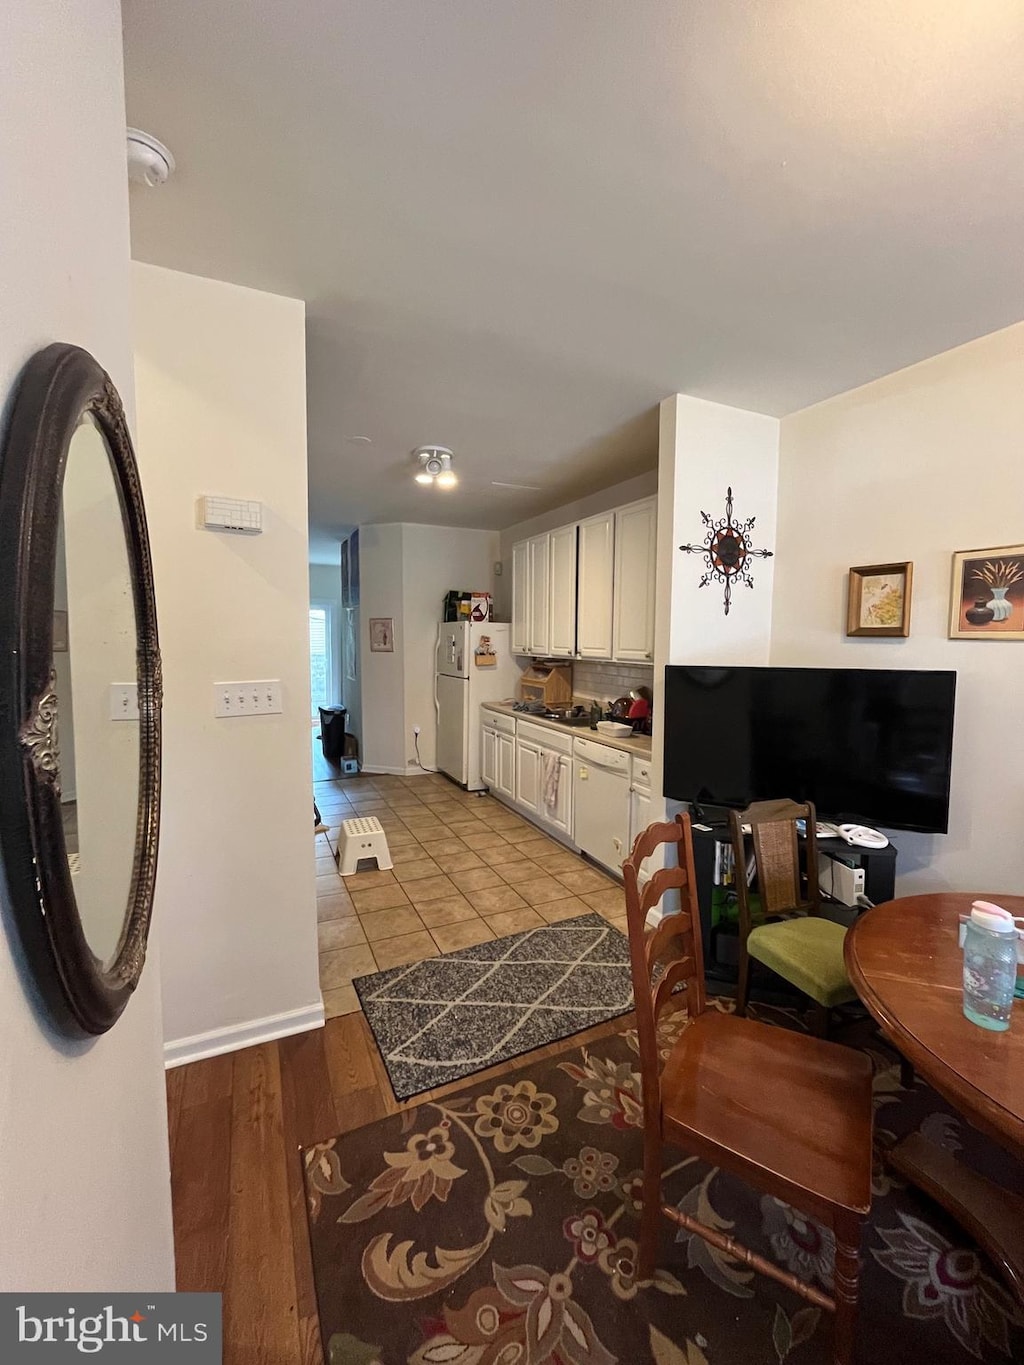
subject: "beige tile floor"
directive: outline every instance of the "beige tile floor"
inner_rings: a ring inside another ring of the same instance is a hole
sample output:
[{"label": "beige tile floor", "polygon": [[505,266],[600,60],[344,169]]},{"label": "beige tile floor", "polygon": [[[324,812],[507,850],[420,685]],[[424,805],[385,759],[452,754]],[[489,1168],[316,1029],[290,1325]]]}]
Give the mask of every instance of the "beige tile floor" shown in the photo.
[{"label": "beige tile floor", "polygon": [[[355,1012],[359,1006],[352,978],[411,962],[594,910],[626,932],[622,886],[490,796],[469,795],[441,775],[425,774],[408,777],[362,775],[315,782],[316,801],[331,835],[315,838],[321,982],[327,1017]],[[387,833],[394,868],[383,872],[367,861],[349,878],[340,877],[332,854],[341,820],[359,815],[376,815]]]}]

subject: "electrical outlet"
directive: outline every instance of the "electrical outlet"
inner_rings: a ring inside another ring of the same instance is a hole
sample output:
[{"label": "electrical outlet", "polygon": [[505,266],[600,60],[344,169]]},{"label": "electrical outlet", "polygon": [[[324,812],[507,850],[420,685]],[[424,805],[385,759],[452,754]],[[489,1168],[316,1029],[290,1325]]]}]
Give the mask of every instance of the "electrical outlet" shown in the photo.
[{"label": "electrical outlet", "polygon": [[138,721],[139,717],[137,683],[111,683],[109,687],[109,713],[111,721]]},{"label": "electrical outlet", "polygon": [[283,709],[282,704],[280,679],[236,682],[217,682],[213,683],[214,715],[219,718],[281,713]]}]

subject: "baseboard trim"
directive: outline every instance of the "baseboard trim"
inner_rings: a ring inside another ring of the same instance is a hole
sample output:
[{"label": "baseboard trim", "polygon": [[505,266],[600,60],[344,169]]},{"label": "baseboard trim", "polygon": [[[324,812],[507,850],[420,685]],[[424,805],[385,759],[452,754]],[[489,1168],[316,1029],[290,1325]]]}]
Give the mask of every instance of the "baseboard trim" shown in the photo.
[{"label": "baseboard trim", "polygon": [[325,1022],[323,999],[304,1007],[164,1043],[164,1062],[167,1069],[322,1027]]},{"label": "baseboard trim", "polygon": [[434,771],[427,769],[421,769],[418,765],[395,766],[388,766],[364,764],[360,768],[360,773],[367,775],[385,775],[408,776],[414,775],[422,771]]}]

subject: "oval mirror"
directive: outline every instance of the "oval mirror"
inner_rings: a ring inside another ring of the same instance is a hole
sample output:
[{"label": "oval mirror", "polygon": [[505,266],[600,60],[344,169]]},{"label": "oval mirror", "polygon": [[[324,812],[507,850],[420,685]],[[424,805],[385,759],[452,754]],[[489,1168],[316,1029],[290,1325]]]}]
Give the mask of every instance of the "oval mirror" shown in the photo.
[{"label": "oval mirror", "polygon": [[33,357],[19,382],[0,472],[0,575],[13,589],[0,604],[0,841],[19,930],[29,963],[56,1021],[71,1032],[101,1033],[111,1026],[124,1008],[144,966],[155,874],[159,815],[160,671],[150,554],[137,468],[120,400],[111,380],[92,357],[76,347],[57,344]]}]

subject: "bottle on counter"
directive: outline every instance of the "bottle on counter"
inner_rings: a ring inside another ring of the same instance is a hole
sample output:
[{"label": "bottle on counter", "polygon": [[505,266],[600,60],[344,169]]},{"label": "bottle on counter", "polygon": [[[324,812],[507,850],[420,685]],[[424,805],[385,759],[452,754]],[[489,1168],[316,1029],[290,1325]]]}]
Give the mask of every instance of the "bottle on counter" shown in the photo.
[{"label": "bottle on counter", "polygon": [[975,900],[965,926],[963,984],[963,1013],[971,1022],[991,1031],[1004,1031],[1009,1028],[1017,969],[1017,935],[1015,922],[1007,910],[988,902]]}]

